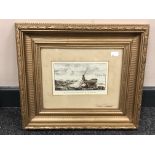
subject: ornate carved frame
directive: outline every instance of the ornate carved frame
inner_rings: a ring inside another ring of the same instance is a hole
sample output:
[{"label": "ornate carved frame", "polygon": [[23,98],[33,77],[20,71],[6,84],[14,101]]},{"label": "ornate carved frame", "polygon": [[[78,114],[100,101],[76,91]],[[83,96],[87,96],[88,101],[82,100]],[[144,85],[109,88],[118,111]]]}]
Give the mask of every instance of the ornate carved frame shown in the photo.
[{"label": "ornate carved frame", "polygon": [[[40,129],[63,128],[133,128],[137,128],[140,114],[142,91],[147,48],[149,29],[149,25],[104,25],[82,24],[62,24],[40,23],[16,23],[16,32],[17,54],[19,74],[20,94],[22,120],[23,128],[28,129]],[[120,98],[119,109],[66,109],[43,109],[42,92],[42,88],[41,57],[40,55],[42,47],[63,47],[68,48],[76,48],[80,47],[85,48],[89,47],[94,48],[106,47],[107,48],[123,48],[122,72],[121,75]],[[66,40],[65,36],[69,37],[70,41]],[[56,38],[60,35],[61,39]]]}]

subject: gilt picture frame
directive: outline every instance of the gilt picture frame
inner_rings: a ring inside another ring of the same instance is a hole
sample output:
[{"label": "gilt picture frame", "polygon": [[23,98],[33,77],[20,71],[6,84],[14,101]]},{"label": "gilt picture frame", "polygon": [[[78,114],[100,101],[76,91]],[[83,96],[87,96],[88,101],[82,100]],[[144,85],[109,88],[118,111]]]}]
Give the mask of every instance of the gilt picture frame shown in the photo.
[{"label": "gilt picture frame", "polygon": [[137,129],[140,115],[143,83],[149,31],[149,25],[141,24],[120,25],[118,24],[83,24],[27,23],[16,23],[15,26],[16,34],[17,54],[20,92],[20,100],[22,120],[22,125],[24,129],[44,129],[73,128],[120,129]]}]

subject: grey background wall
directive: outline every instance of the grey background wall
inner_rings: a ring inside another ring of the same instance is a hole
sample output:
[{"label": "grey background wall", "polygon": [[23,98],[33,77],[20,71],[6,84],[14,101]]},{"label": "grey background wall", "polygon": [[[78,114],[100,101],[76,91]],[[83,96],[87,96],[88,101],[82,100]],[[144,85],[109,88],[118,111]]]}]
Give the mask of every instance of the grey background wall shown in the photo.
[{"label": "grey background wall", "polygon": [[63,23],[92,23],[116,24],[150,24],[150,32],[148,48],[147,61],[146,65],[145,74],[144,86],[155,86],[155,36],[155,20],[105,20],[17,20],[9,19],[3,20],[5,19],[0,19],[0,86],[12,86],[17,87],[18,85],[18,73],[17,66],[16,51],[15,32],[15,28],[14,23],[17,22],[44,22]]}]

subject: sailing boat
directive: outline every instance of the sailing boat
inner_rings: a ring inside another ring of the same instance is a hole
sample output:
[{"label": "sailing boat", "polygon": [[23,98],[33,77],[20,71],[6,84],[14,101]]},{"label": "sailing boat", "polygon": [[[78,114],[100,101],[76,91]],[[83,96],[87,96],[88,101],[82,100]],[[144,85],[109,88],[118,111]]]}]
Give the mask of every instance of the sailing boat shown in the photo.
[{"label": "sailing boat", "polygon": [[80,83],[80,86],[78,87],[82,88],[95,89],[97,88],[97,79],[93,79],[87,80],[85,77],[86,73],[88,72],[88,67],[82,76],[82,79]]}]

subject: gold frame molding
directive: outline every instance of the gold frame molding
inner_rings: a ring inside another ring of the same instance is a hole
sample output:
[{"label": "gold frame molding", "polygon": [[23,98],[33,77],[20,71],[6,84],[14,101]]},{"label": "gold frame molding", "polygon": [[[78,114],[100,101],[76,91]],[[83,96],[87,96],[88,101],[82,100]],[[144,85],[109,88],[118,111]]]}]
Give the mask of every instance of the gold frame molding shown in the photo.
[{"label": "gold frame molding", "polygon": [[[144,77],[144,73],[148,40],[149,29],[149,25],[102,25],[96,24],[64,24],[42,23],[15,23],[16,34],[17,54],[20,91],[20,97],[22,120],[23,129],[41,129],[64,128],[116,128],[133,129],[137,128],[140,114],[142,91]],[[99,48],[103,47],[110,48],[123,48],[123,55],[121,79],[119,108],[117,109],[70,109],[44,109],[43,106],[42,86],[41,57],[41,47],[50,47],[54,48],[57,47],[61,48],[61,46],[68,48],[85,48],[89,47],[94,48]],[[66,36],[71,39],[66,40]]]}]

